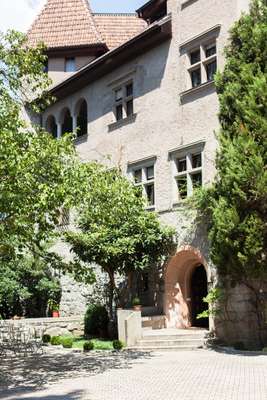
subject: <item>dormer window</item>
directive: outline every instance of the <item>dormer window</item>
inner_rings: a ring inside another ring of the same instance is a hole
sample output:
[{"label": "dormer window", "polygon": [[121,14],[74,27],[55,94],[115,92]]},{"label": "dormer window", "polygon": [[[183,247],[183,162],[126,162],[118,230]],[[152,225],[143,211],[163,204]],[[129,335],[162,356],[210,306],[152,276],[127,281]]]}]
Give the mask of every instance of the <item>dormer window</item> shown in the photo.
[{"label": "dormer window", "polygon": [[66,58],[65,61],[65,72],[75,72],[76,70],[76,62],[75,58]]}]

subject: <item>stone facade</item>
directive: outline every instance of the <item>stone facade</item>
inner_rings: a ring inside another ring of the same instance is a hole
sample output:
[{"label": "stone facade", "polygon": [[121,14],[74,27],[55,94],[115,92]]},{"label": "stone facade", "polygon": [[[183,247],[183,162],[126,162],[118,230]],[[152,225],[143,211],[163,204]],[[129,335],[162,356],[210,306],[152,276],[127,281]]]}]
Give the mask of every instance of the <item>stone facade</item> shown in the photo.
[{"label": "stone facade", "polygon": [[[227,42],[229,29],[244,11],[248,10],[249,0],[224,0],[223,7],[221,0],[208,1],[204,0],[167,0],[167,14],[159,24],[166,24],[171,19],[172,33],[171,37],[143,51],[94,79],[80,89],[69,91],[67,82],[65,86],[66,95],[60,95],[58,101],[47,109],[42,117],[44,126],[50,115],[54,116],[60,133],[63,111],[69,108],[73,121],[73,128],[77,127],[77,106],[83,98],[87,104],[88,134],[76,139],[76,147],[82,161],[96,160],[111,166],[120,166],[123,172],[131,177],[134,170],[154,164],[155,203],[153,209],[159,214],[162,222],[176,227],[178,245],[176,254],[157,278],[150,278],[150,292],[145,295],[147,306],[156,306],[159,312],[166,313],[169,327],[190,327],[192,323],[192,306],[190,280],[196,267],[203,264],[207,277],[207,284],[210,288],[216,280],[215,270],[210,260],[208,242],[205,224],[197,225],[195,211],[186,209],[177,188],[177,160],[185,158],[193,168],[193,157],[195,153],[201,154],[202,185],[209,185],[215,176],[215,156],[217,145],[215,133],[219,128],[218,115],[218,100],[213,79],[207,79],[209,61],[216,60],[218,69],[222,71],[224,64],[223,50]],[[116,123],[114,112],[114,94],[116,89],[128,83],[133,83],[133,115]],[[78,302],[79,312],[81,303],[80,288],[69,287],[67,290],[63,289],[63,302],[71,304],[66,312],[72,308],[73,313]],[[194,186],[194,172],[187,171],[187,190],[189,195]],[[198,84],[192,87],[192,72],[197,66],[200,72]],[[199,57],[192,69],[192,57],[195,50],[200,50]],[[157,293],[157,304],[151,304],[151,299]],[[70,293],[73,289],[77,295],[76,302]],[[112,54],[106,58],[112,63]],[[241,307],[246,310],[245,301]],[[209,327],[214,327],[211,319]],[[224,331],[225,336],[230,336]],[[61,245],[61,251],[65,251]]]}]

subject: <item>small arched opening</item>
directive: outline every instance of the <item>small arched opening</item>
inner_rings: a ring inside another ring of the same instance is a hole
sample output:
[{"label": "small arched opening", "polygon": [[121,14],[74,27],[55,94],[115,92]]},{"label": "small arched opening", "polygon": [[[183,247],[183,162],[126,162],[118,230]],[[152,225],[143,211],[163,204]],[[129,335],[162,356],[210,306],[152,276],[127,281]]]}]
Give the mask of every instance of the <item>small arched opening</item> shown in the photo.
[{"label": "small arched opening", "polygon": [[73,132],[73,122],[71,114],[69,109],[67,108],[63,110],[62,115],[62,135],[66,134],[64,133],[69,133]]},{"label": "small arched opening", "polygon": [[165,313],[167,317],[167,323],[168,327],[184,328],[197,327],[209,327],[209,322],[208,318],[199,319],[197,316],[208,308],[207,304],[203,302],[203,298],[207,295],[208,289],[208,282],[206,262],[199,251],[189,246],[186,246],[178,252],[169,262],[165,272],[165,284],[164,307]]},{"label": "small arched opening", "polygon": [[54,138],[57,138],[57,126],[55,117],[52,115],[51,115],[47,118],[45,126],[46,131],[50,133]]},{"label": "small arched opening", "polygon": [[87,103],[84,99],[80,101],[77,106],[77,136],[80,137],[88,134],[88,118]]}]

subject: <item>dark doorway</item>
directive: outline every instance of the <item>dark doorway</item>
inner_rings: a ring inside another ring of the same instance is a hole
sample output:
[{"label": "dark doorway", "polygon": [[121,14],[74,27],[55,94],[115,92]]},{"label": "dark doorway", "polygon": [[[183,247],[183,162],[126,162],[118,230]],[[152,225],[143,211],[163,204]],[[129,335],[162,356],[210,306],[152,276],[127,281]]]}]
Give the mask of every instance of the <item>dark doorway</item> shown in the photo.
[{"label": "dark doorway", "polygon": [[203,265],[199,265],[201,266],[196,267],[193,273],[191,281],[191,294],[192,316],[192,326],[197,327],[209,328],[209,322],[208,318],[204,318],[198,319],[197,316],[204,311],[207,310],[208,304],[203,302],[203,298],[207,296],[208,291],[207,286],[207,276],[206,271]]},{"label": "dark doorway", "polygon": [[80,137],[84,135],[87,135],[88,131],[87,126],[87,104],[85,100],[83,100],[80,106],[79,111],[77,118],[77,137]]},{"label": "dark doorway", "polygon": [[62,126],[62,135],[64,135],[66,133],[71,133],[73,130],[73,124],[71,115],[69,110],[68,109],[65,111],[64,118]]}]

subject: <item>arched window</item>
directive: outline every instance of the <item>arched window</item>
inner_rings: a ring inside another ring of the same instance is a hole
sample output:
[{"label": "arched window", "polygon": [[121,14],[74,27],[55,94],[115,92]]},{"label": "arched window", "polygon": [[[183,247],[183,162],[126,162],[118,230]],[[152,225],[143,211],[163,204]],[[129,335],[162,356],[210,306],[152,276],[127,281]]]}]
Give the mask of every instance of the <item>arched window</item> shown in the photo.
[{"label": "arched window", "polygon": [[71,114],[69,110],[70,109],[65,109],[63,115],[63,117],[62,122],[63,120],[62,127],[62,135],[64,135],[66,133],[71,133],[73,130],[73,123]]},{"label": "arched window", "polygon": [[83,101],[79,104],[77,116],[77,136],[80,137],[84,135],[87,135],[88,131],[88,124],[87,107],[87,103],[85,100],[81,100]]},{"label": "arched window", "polygon": [[56,121],[54,116],[51,115],[47,118],[45,126],[46,131],[50,133],[54,138],[57,138],[57,126]]}]

